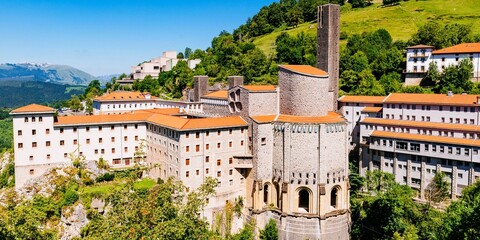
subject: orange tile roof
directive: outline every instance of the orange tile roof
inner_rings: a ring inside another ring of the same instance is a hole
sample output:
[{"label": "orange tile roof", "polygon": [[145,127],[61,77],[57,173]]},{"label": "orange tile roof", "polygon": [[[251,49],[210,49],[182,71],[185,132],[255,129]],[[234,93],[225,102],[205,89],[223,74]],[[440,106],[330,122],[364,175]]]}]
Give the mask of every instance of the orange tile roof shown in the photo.
[{"label": "orange tile roof", "polygon": [[134,112],[136,113],[149,113],[156,114],[171,115],[180,114],[180,108],[154,108],[156,109],[152,109],[138,110]]},{"label": "orange tile roof", "polygon": [[361,121],[362,124],[370,124],[383,125],[392,126],[405,127],[420,128],[435,129],[446,130],[459,131],[476,132],[480,132],[480,125],[456,124],[443,123],[433,122],[423,122],[417,121],[397,120],[390,119],[374,118],[366,118]]},{"label": "orange tile roof", "polygon": [[372,113],[377,113],[382,111],[384,109],[381,107],[367,107],[363,108],[361,112]]},{"label": "orange tile roof", "polygon": [[247,122],[242,119],[241,117],[237,116],[230,117],[208,118],[189,119],[185,118],[171,116],[165,115],[153,115],[147,119],[147,121],[161,126],[173,128],[180,130],[208,129],[217,128],[247,126]]},{"label": "orange tile roof", "polygon": [[286,69],[293,72],[303,74],[315,76],[320,77],[324,77],[328,76],[328,73],[327,72],[317,68],[313,67],[309,65],[279,65],[280,68]]},{"label": "orange tile roof", "polygon": [[347,96],[343,96],[337,101],[341,102],[345,102],[362,103],[368,103],[379,104],[383,103],[383,102],[386,97],[387,96],[357,96],[345,95]]},{"label": "orange tile roof", "polygon": [[441,54],[460,53],[480,53],[480,43],[463,43],[457,45],[445,48],[439,50],[433,51],[433,54]]},{"label": "orange tile roof", "polygon": [[436,136],[427,135],[423,135],[404,133],[393,132],[377,131],[373,131],[370,137],[390,138],[403,140],[412,141],[439,143],[468,146],[475,146],[480,147],[480,141],[474,139],[456,138]]},{"label": "orange tile roof", "polygon": [[423,45],[419,44],[421,45],[416,45],[408,47],[406,48],[409,49],[416,49],[427,48],[434,49],[434,47],[429,45]]},{"label": "orange tile roof", "polygon": [[228,91],[226,90],[217,90],[219,91],[212,92],[205,95],[200,98],[205,98],[222,99],[228,99]]},{"label": "orange tile roof", "polygon": [[148,100],[145,95],[150,95],[150,99],[157,99],[157,97],[153,96],[148,93],[137,92],[125,91],[116,91],[111,93],[102,95],[102,96],[96,98],[93,100],[100,101],[125,101],[123,100],[135,101]]},{"label": "orange tile roof", "polygon": [[477,101],[477,96],[480,96],[480,95],[471,95],[467,94],[465,95],[459,94],[455,94],[452,96],[448,96],[445,94],[423,94],[401,93],[392,93],[385,99],[384,103],[414,104],[437,105],[467,106],[478,106]]},{"label": "orange tile roof", "polygon": [[12,111],[10,112],[14,114],[17,113],[24,113],[43,112],[54,112],[55,110],[53,108],[37,104],[29,104],[31,105],[23,106]]},{"label": "orange tile roof", "polygon": [[338,123],[345,122],[345,119],[339,114],[334,112],[330,112],[325,116],[298,116],[279,114],[281,115],[265,115],[253,116],[252,119],[258,123],[280,122],[291,123],[315,123],[319,124],[324,123]]},{"label": "orange tile roof", "polygon": [[56,120],[55,125],[74,125],[95,124],[119,123],[128,122],[138,122],[147,121],[145,120],[153,114],[149,113],[125,113],[123,114],[99,115],[75,116],[61,116],[57,117],[57,122]]},{"label": "orange tile roof", "polygon": [[274,85],[243,85],[245,86],[240,86],[246,89],[251,92],[259,92],[272,91],[276,91],[276,86]]}]

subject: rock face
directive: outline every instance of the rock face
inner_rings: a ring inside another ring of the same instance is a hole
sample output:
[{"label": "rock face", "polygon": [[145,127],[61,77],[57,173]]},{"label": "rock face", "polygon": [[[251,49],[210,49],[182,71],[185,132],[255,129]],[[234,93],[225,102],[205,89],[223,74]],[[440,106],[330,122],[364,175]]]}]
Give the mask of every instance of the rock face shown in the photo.
[{"label": "rock face", "polygon": [[79,237],[81,229],[88,224],[89,220],[87,218],[86,208],[80,202],[79,204],[72,206],[67,207],[63,209],[60,221],[60,239],[67,240],[71,239],[75,237]]}]

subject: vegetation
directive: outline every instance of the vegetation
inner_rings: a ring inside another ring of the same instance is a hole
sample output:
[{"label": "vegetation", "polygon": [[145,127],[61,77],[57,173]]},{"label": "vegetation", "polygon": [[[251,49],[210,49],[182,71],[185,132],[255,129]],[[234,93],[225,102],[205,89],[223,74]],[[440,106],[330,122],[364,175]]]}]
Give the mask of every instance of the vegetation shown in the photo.
[{"label": "vegetation", "polygon": [[279,238],[278,235],[278,231],[275,220],[272,219],[271,218],[265,227],[265,229],[260,231],[260,239],[265,240],[276,240]]},{"label": "vegetation", "polygon": [[12,148],[13,144],[13,122],[9,115],[10,109],[0,109],[0,154],[4,154],[2,153],[7,150]]}]

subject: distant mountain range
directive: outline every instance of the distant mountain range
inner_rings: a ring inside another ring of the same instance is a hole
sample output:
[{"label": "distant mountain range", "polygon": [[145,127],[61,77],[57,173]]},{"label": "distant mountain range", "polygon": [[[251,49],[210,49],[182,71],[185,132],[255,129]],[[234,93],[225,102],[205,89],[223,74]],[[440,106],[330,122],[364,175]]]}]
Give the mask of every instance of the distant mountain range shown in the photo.
[{"label": "distant mountain range", "polygon": [[0,81],[11,80],[33,81],[54,83],[58,84],[79,85],[87,85],[92,80],[97,78],[85,72],[67,65],[36,64],[32,63],[7,63],[5,64],[0,64]]}]

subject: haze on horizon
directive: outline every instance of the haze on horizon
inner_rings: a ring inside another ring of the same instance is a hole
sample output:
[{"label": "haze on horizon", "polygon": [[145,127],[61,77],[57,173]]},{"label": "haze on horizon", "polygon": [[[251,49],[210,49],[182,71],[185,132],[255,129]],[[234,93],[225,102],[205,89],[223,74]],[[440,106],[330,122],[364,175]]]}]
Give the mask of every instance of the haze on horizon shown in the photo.
[{"label": "haze on horizon", "polygon": [[69,65],[89,73],[95,76],[124,73],[129,73],[131,66],[160,55],[166,50],[184,51],[185,47],[205,49],[210,46],[212,38],[225,29],[230,32],[258,12],[261,7],[274,2],[274,0],[238,1],[227,0],[221,1],[195,1],[191,0],[175,1],[145,0],[141,1],[127,0],[71,0],[67,1],[55,0],[24,0],[20,1],[0,1],[0,29],[2,33],[2,39],[0,43],[0,63],[16,63],[25,62]]}]

